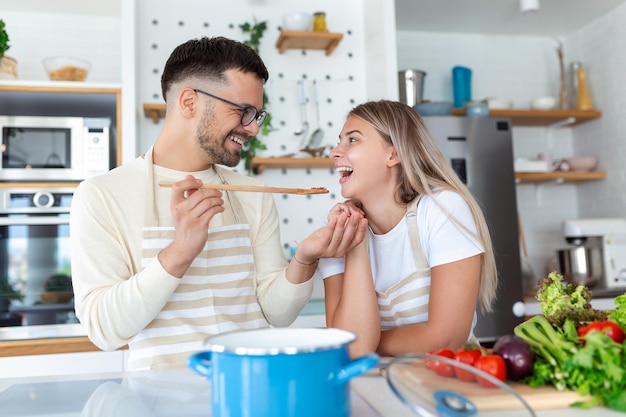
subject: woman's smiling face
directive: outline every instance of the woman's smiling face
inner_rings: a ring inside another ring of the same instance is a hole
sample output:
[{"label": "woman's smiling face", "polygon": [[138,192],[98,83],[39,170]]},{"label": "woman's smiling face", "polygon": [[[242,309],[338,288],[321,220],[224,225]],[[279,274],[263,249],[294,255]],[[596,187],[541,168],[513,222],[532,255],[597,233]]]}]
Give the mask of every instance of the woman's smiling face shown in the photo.
[{"label": "woman's smiling face", "polygon": [[342,197],[347,198],[354,198],[364,201],[369,196],[382,196],[381,187],[388,191],[390,185],[395,185],[395,170],[389,168],[398,164],[394,148],[391,144],[387,143],[376,129],[358,117],[351,116],[346,120],[339,137],[339,144],[332,150],[330,157],[335,161],[335,168],[341,176],[339,181],[342,188]]}]

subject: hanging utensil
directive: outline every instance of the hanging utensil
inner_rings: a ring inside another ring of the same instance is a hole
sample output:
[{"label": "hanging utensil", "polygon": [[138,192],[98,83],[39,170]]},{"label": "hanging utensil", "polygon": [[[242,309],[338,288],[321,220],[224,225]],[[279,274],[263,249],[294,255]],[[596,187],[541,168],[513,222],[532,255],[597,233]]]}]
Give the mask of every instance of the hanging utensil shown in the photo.
[{"label": "hanging utensil", "polygon": [[307,146],[308,149],[314,149],[319,147],[324,137],[324,133],[321,127],[320,121],[319,100],[317,85],[316,80],[313,80],[313,91],[314,101],[316,112],[316,117],[317,127],[312,134]]},{"label": "hanging utensil", "polygon": [[297,136],[302,136],[303,139],[301,144],[300,149],[303,148],[306,143],[307,134],[309,129],[309,124],[307,118],[306,110],[307,100],[305,90],[304,79],[297,80],[299,99],[300,108],[301,116],[301,121],[302,125],[300,130],[293,133]]}]

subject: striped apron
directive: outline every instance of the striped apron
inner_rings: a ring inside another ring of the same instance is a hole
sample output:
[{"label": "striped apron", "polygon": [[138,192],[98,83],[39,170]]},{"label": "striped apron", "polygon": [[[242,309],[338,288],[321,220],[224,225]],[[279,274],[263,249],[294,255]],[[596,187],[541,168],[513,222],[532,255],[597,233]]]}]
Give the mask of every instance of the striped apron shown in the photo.
[{"label": "striped apron", "polygon": [[[407,325],[428,321],[428,313],[431,273],[428,262],[423,253],[419,238],[417,219],[417,207],[421,194],[411,204],[407,209],[406,217],[410,241],[416,267],[416,271],[399,281],[383,292],[376,291],[382,330],[387,330]],[[473,327],[476,322],[476,313],[474,313],[472,328],[468,337],[468,342],[478,342],[473,333]]]},{"label": "striped apron", "polygon": [[[160,313],[129,344],[129,354],[128,365],[130,369],[149,369],[173,367],[185,367],[188,356],[203,349],[203,341],[211,335],[243,329],[269,327],[256,298],[256,286],[254,276],[254,260],[250,237],[250,228],[241,205],[234,193],[224,190],[223,226],[209,229],[208,239],[203,249],[181,279],[180,283]],[[170,244],[174,237],[174,226],[159,226],[154,195],[155,180],[152,162],[152,152],[147,152],[146,157],[149,178],[145,211],[146,215],[142,245],[142,269],[150,264],[161,250]],[[214,167],[223,183],[225,182],[218,168]]]},{"label": "striped apron", "polygon": [[387,330],[414,323],[424,322],[428,320],[428,307],[430,287],[430,268],[421,248],[417,223],[417,205],[421,195],[407,208],[406,217],[412,251],[417,270],[393,285],[383,292],[376,291],[381,321],[381,330]]}]

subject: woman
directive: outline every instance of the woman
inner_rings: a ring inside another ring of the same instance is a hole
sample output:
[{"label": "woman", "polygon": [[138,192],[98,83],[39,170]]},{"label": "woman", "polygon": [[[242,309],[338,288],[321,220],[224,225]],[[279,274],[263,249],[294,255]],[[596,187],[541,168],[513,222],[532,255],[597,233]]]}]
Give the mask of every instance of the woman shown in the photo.
[{"label": "woman", "polygon": [[367,221],[368,229],[367,238],[341,258],[320,259],[319,268],[324,278],[327,326],[353,331],[358,338],[351,346],[351,355],[374,351],[387,356],[430,351],[445,347],[455,349],[474,339],[472,330],[476,323],[476,306],[478,301],[483,311],[490,311],[496,289],[497,275],[490,236],[481,208],[434,144],[422,119],[413,109],[402,103],[382,100],[359,105],[350,112],[341,132],[339,144],[330,152],[340,177],[342,196],[349,201],[336,205],[329,215],[329,221],[347,218],[353,222]]}]

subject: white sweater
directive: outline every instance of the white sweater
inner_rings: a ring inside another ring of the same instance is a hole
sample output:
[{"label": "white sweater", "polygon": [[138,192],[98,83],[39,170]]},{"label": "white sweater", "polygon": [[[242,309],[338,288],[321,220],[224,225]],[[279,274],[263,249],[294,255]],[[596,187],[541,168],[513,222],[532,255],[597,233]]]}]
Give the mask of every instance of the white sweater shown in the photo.
[{"label": "white sweater", "polygon": [[[160,180],[177,181],[190,174],[208,183],[220,182],[214,170],[198,172],[180,172],[154,166],[156,181],[151,185],[148,180],[146,161],[141,157],[106,174],[83,181],[74,194],[70,215],[70,229],[73,282],[77,317],[86,328],[90,339],[103,350],[113,350],[126,344],[156,316],[176,289],[180,280],[166,272],[157,257],[141,271],[141,246],[145,215],[145,189],[153,185],[158,207],[158,221],[161,226],[171,226],[170,199],[171,189],[157,186]],[[293,322],[312,294],[313,279],[301,284],[292,284],[285,277],[286,260],[281,248],[277,210],[272,195],[263,193],[239,192],[237,196],[244,210],[249,224],[256,269],[255,276],[257,299],[268,322],[275,326],[287,326]],[[259,185],[261,181],[223,169],[227,183]],[[223,224],[220,213],[210,223],[211,228]]]}]

